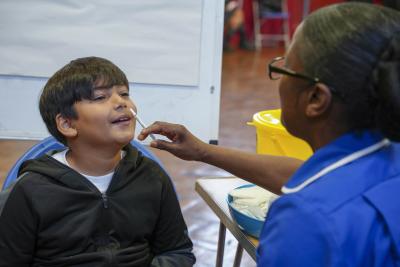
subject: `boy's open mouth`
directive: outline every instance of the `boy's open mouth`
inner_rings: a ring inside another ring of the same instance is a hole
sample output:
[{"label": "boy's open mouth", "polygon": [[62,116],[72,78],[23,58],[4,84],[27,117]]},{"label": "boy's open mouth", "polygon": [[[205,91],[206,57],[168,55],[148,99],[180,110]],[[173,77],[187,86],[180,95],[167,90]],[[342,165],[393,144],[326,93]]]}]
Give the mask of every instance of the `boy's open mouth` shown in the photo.
[{"label": "boy's open mouth", "polygon": [[114,124],[126,122],[131,120],[131,118],[127,116],[122,116],[113,121],[111,122]]}]

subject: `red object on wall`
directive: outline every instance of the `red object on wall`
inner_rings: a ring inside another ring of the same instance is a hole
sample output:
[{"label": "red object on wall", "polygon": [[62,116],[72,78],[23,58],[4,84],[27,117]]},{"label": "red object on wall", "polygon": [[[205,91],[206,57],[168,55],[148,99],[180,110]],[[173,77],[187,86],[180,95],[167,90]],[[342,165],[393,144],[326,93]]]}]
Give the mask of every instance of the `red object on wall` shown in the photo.
[{"label": "red object on wall", "polygon": [[[296,28],[301,22],[303,18],[303,10],[304,0],[286,0],[289,16],[289,29],[291,38]],[[243,4],[242,8],[244,12],[245,28],[246,36],[248,40],[252,40],[254,37],[253,18],[252,1],[259,1],[257,0],[243,0]],[[310,13],[322,7],[333,4],[344,2],[347,2],[344,0],[309,0],[310,4],[310,8],[309,13]],[[282,29],[282,21],[272,20],[271,21],[265,22],[263,26],[263,32],[275,33],[279,33]],[[376,4],[382,4],[383,0],[373,0],[372,2]]]},{"label": "red object on wall", "polygon": [[247,39],[251,41],[254,37],[254,29],[253,18],[252,1],[254,0],[244,0],[243,3],[242,9],[244,13],[245,30]]},{"label": "red object on wall", "polygon": [[[290,36],[292,37],[294,32],[296,28],[301,22],[303,18],[303,0],[287,0],[288,10],[289,14],[289,26]],[[346,2],[343,0],[309,0],[310,2],[310,8],[309,13],[313,12],[315,10],[325,6],[342,2]]]}]

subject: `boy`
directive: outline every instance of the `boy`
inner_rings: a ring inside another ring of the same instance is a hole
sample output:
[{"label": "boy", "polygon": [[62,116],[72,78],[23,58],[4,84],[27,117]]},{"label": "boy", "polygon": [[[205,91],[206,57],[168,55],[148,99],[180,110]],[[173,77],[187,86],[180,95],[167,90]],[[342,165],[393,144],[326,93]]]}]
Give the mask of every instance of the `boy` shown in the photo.
[{"label": "boy", "polygon": [[173,187],[166,173],[153,161],[145,157],[128,143],[134,138],[135,121],[129,109],[137,110],[129,95],[129,86],[125,74],[110,61],[95,57],[76,59],[55,73],[46,84],[41,95],[39,107],[41,115],[50,133],[69,148],[24,163],[20,170],[18,181],[6,191],[6,200],[0,212],[0,266],[181,266],[193,266],[195,259],[192,250],[192,243],[188,236],[187,231]]}]

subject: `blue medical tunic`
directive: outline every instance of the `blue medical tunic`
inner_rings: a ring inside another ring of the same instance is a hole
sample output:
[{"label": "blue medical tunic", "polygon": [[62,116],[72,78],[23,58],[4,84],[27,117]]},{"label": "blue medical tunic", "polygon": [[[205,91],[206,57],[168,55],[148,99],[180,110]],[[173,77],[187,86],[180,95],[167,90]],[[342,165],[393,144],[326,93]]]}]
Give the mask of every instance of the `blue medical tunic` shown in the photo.
[{"label": "blue medical tunic", "polygon": [[[400,143],[393,143],[328,173],[298,192],[285,194],[274,202],[270,208],[260,238],[259,247],[257,251],[258,266],[344,266],[400,266]],[[294,188],[324,168],[352,153],[372,145],[383,139],[381,135],[370,132],[352,133],[344,135],[320,149],[307,161],[301,166],[284,187]]]}]

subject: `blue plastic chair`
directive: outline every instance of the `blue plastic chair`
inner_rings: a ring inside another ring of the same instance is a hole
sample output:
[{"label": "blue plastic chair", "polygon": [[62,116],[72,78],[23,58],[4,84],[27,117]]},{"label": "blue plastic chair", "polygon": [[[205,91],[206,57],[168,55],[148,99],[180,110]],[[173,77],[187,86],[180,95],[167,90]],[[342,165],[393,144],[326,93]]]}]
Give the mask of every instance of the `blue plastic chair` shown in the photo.
[{"label": "blue plastic chair", "polygon": [[[27,160],[37,158],[48,152],[48,151],[61,149],[66,147],[62,143],[58,142],[54,137],[51,136],[44,139],[40,142],[36,144],[28,150],[25,154],[21,156],[11,169],[8,174],[3,185],[2,191],[9,186],[13,181],[17,179],[18,171],[22,163]],[[131,145],[135,147],[145,156],[155,161],[165,170],[165,169],[159,159],[148,149],[143,145],[136,140],[132,140]]]}]

